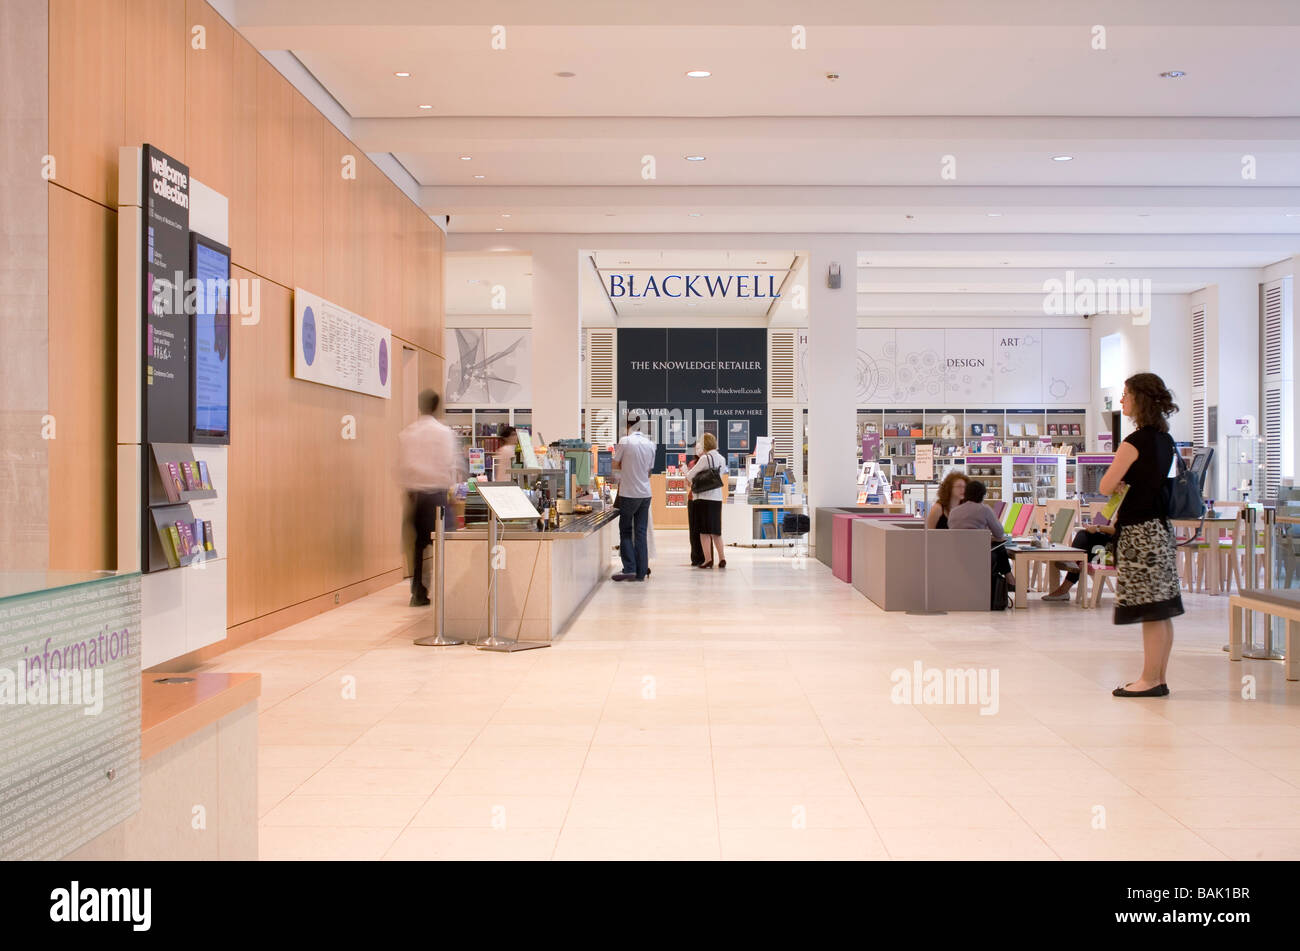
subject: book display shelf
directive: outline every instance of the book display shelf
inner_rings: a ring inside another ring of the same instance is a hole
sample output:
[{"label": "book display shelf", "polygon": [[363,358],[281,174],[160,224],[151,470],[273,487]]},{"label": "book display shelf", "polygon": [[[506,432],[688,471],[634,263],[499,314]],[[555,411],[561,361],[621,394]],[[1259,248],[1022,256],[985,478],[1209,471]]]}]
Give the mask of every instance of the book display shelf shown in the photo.
[{"label": "book display shelf", "polygon": [[152,572],[187,566],[218,557],[213,521],[196,514],[190,503],[218,499],[207,463],[195,459],[191,445],[170,443],[149,443],[149,482],[148,497],[149,543],[147,547],[145,571]]}]

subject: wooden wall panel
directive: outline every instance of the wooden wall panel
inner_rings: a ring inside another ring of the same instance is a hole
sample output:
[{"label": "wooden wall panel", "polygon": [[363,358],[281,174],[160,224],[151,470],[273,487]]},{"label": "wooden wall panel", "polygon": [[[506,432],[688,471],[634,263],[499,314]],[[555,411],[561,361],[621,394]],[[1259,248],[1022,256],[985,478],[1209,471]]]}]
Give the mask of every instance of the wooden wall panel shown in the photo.
[{"label": "wooden wall panel", "polygon": [[123,16],[124,0],[49,0],[49,148],[56,161],[56,181],[67,188],[109,207],[116,207],[118,150],[124,142],[125,62],[122,53],[125,41]]},{"label": "wooden wall panel", "polygon": [[229,224],[233,261],[255,272],[258,268],[257,248],[258,144],[258,85],[260,54],[240,36],[233,39],[233,128],[232,135],[234,179],[229,196]]},{"label": "wooden wall panel", "polygon": [[116,213],[86,198],[57,187],[49,188],[49,412],[55,417],[55,438],[48,442],[50,514],[50,569],[99,570],[116,567]]},{"label": "wooden wall panel", "polygon": [[[257,477],[258,442],[257,437],[258,401],[259,351],[264,348],[265,328],[260,310],[254,314],[257,323],[247,324],[237,318],[232,321],[231,360],[231,440],[228,451],[227,546],[227,625],[234,626],[257,617],[256,591],[263,560],[257,553],[263,543],[262,516],[264,493],[260,492]],[[231,277],[237,280],[261,280],[244,268],[232,267]]]},{"label": "wooden wall panel", "polygon": [[257,273],[292,288],[294,266],[293,243],[293,183],[294,161],[293,134],[293,105],[296,94],[286,80],[265,60],[259,56],[257,64],[257,206]]},{"label": "wooden wall panel", "polygon": [[323,171],[324,249],[325,275],[320,294],[332,301],[381,324],[379,317],[360,308],[356,289],[356,262],[355,246],[359,244],[354,233],[354,222],[363,205],[359,181],[343,178],[341,160],[344,155],[355,154],[355,148],[331,123],[324,128]]},{"label": "wooden wall panel", "polygon": [[[193,176],[230,199],[234,193],[234,47],[235,31],[203,0],[186,0],[185,122],[186,126],[185,155]],[[205,48],[196,49],[192,30],[197,26],[203,27]]]},{"label": "wooden wall panel", "polygon": [[291,285],[311,290],[323,286],[324,274],[323,242],[324,220],[323,214],[325,185],[323,180],[324,117],[305,99],[294,90],[292,131],[293,143],[293,240],[293,277]]},{"label": "wooden wall panel", "polygon": [[147,142],[187,164],[185,117],[186,111],[186,51],[189,47],[189,30],[186,23],[186,0],[125,0],[124,17],[125,36],[119,53],[125,64],[124,144],[139,146]]},{"label": "wooden wall panel", "polygon": [[[292,378],[292,286],[301,283],[385,326],[420,349],[420,388],[442,386],[442,233],[362,153],[311,107],[269,63],[200,0],[51,0],[51,148],[56,153],[59,188],[50,188],[50,402],[59,438],[50,442],[52,568],[109,568],[115,560],[115,213],[100,205],[116,201],[117,147],[150,142],[189,165],[195,176],[229,197],[233,277],[259,281],[261,308],[255,325],[236,321],[232,333],[232,439],[229,458],[228,623],[250,630],[263,618],[288,617],[300,606],[389,575],[403,564],[400,543],[401,493],[395,482],[396,435],[401,426],[401,362],[394,353],[393,399],[387,401]],[[356,155],[357,179],[345,180],[339,174],[343,154]],[[207,26],[207,50],[192,49],[190,26]],[[344,416],[353,418],[356,439],[344,439]]]}]

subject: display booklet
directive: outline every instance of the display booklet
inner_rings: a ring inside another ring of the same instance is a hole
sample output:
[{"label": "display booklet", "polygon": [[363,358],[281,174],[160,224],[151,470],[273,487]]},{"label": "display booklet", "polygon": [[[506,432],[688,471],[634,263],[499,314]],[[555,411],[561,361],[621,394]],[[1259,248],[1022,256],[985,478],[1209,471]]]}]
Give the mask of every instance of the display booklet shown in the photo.
[{"label": "display booklet", "polygon": [[197,464],[199,468],[200,477],[200,481],[203,489],[212,491],[213,487],[207,465],[205,461],[200,460]]},{"label": "display booklet", "polygon": [[204,536],[204,546],[207,551],[215,551],[215,540],[213,532],[212,523],[209,519],[203,522]]},{"label": "display booklet", "polygon": [[180,563],[180,559],[184,556],[181,549],[182,541],[178,531],[175,525],[166,525],[166,531],[167,537],[170,541],[170,545],[164,544],[164,550],[167,555],[169,564],[173,567],[178,567]]},{"label": "display booklet", "polygon": [[193,483],[195,490],[202,490],[209,487],[203,485],[204,482],[201,469],[197,461],[190,461],[189,466],[191,471]]},{"label": "display booklet", "polygon": [[1093,516],[1093,525],[1109,525],[1113,523],[1116,514],[1129,488],[1128,485],[1123,485],[1114,493],[1108,499],[1099,512]]},{"label": "display booklet", "polygon": [[204,523],[202,520],[196,519],[193,524],[193,531],[195,542],[195,550],[205,550],[209,547],[205,536]]},{"label": "display booklet", "polygon": [[174,464],[158,462],[157,466],[160,478],[168,501],[173,503],[180,502],[179,490],[176,483],[177,474],[174,470]]},{"label": "display booklet", "polygon": [[186,487],[181,478],[180,469],[177,463],[173,462],[166,463],[167,473],[167,480],[171,486],[168,492],[169,499],[176,501],[180,501],[180,494],[184,491]]},{"label": "display booklet", "polygon": [[192,527],[188,522],[178,521],[176,526],[179,533],[183,550],[182,557],[188,557],[196,552],[196,545]]}]

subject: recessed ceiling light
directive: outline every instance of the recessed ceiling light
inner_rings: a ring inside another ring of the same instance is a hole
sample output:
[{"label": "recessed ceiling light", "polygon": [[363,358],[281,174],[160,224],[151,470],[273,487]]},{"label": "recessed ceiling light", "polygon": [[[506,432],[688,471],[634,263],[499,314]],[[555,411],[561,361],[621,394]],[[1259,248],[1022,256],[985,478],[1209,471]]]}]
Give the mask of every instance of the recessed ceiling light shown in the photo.
[{"label": "recessed ceiling light", "polygon": [[691,78],[707,78],[711,76],[711,72],[707,70],[697,70],[689,70],[685,75]]},{"label": "recessed ceiling light", "polygon": [[688,216],[693,217],[700,217],[702,213],[689,213]]},{"label": "recessed ceiling light", "polygon": [[1161,72],[1160,75],[1163,78],[1172,79],[1183,78],[1186,74],[1184,70],[1177,69]]},{"label": "recessed ceiling light", "polygon": [[409,78],[411,75],[411,73],[406,71],[397,71],[394,75],[400,78]]},{"label": "recessed ceiling light", "polygon": [[493,229],[498,232],[504,231],[504,228],[500,227]]},{"label": "recessed ceiling light", "polygon": [[482,179],[486,178],[484,174],[475,174],[473,178],[478,179]]},{"label": "recessed ceiling light", "polygon": [[705,161],[707,157],[700,155],[688,155],[684,157],[686,161],[696,162]]},{"label": "recessed ceiling light", "polygon": [[614,217],[616,213],[605,213],[605,216],[610,217]]},{"label": "recessed ceiling light", "polygon": [[1001,217],[1002,213],[993,212],[991,213],[987,213],[988,218],[989,217]]},{"label": "recessed ceiling light", "polygon": [[509,218],[513,216],[509,213],[502,213],[501,217],[505,218]]},{"label": "recessed ceiling light", "polygon": [[465,161],[469,161],[473,158],[472,157],[468,155],[461,155],[460,160]]},{"label": "recessed ceiling light", "polygon": [[1000,263],[1003,265],[1008,265],[1012,262],[1008,261],[1005,260]]},{"label": "recessed ceiling light", "polygon": [[1073,160],[1073,156],[1069,155],[1056,155],[1052,157],[1052,161],[1061,162],[1067,162]]},{"label": "recessed ceiling light", "polygon": [[1151,213],[1138,213],[1137,217],[1149,217]]},{"label": "recessed ceiling light", "polygon": [[430,104],[421,104],[418,109],[425,110],[430,110],[434,107]]},{"label": "recessed ceiling light", "polygon": [[562,78],[574,78],[576,75],[576,73],[569,71],[560,71],[555,73],[555,76]]},{"label": "recessed ceiling light", "polygon": [[1106,261],[1105,264],[1108,265],[1115,265],[1116,261]]},{"label": "recessed ceiling light", "polygon": [[1285,213],[1285,217],[1300,217],[1300,212],[1291,212],[1289,213]]}]

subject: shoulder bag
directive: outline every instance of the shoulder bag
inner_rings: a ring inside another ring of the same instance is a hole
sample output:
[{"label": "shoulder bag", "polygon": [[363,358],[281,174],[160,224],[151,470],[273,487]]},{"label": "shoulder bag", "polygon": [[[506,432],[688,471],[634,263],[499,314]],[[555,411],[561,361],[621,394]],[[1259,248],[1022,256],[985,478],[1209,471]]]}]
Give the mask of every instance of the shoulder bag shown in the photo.
[{"label": "shoulder bag", "polygon": [[[719,469],[715,467],[711,467],[696,474],[691,483],[692,492],[697,496],[703,492],[722,488],[723,482]],[[704,456],[712,462],[711,453]]]}]

